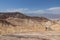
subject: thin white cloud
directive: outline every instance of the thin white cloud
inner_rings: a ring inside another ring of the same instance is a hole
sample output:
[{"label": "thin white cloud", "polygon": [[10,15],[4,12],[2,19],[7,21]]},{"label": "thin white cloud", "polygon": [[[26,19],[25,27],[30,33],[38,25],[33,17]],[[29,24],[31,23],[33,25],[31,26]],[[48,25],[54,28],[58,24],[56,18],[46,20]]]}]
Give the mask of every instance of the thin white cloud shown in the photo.
[{"label": "thin white cloud", "polygon": [[55,11],[60,10],[60,7],[51,7],[53,8],[50,8],[47,10],[51,10]]},{"label": "thin white cloud", "polygon": [[53,7],[51,8],[46,9],[42,10],[41,9],[35,10],[37,9],[33,10],[28,8],[24,8],[12,9],[13,8],[9,9],[8,9],[4,11],[0,11],[1,12],[17,12],[28,13],[33,13],[38,14],[47,13],[51,13],[56,14],[60,13],[60,7]]},{"label": "thin white cloud", "polygon": [[51,7],[53,8],[49,8],[48,11],[51,13],[57,14],[60,13],[60,7]]},{"label": "thin white cloud", "polygon": [[27,8],[19,8],[17,9],[7,9],[6,12],[23,12],[29,9]]}]

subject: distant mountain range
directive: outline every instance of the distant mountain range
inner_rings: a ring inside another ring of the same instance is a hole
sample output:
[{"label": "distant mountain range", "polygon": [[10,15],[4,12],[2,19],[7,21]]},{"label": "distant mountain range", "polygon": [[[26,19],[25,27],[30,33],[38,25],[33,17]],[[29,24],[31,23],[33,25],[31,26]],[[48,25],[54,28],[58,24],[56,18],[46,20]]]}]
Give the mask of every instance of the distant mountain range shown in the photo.
[{"label": "distant mountain range", "polygon": [[33,14],[28,14],[26,15],[35,16],[41,16],[51,19],[60,19],[60,14],[54,14],[50,13],[52,14],[47,13],[43,14],[35,14],[31,13]]}]

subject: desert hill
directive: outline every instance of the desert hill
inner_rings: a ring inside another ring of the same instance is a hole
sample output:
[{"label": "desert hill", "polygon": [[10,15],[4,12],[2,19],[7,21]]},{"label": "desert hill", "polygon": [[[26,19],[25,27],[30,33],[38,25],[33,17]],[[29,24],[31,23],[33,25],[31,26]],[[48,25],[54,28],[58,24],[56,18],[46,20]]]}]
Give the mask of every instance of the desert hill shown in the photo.
[{"label": "desert hill", "polygon": [[17,12],[5,12],[7,13],[2,12],[1,14],[0,12],[0,19],[5,19],[11,17],[15,17],[13,18],[17,17],[18,18],[22,18],[27,17],[27,16],[21,13]]},{"label": "desert hill", "polygon": [[42,17],[30,16],[24,15],[23,13],[17,12],[5,12],[7,13],[2,12],[1,14],[0,12],[0,19],[6,19],[10,17],[17,18],[23,18],[21,19],[25,18],[30,19],[35,19],[40,20],[38,19],[43,20],[49,20],[47,18],[43,17]]},{"label": "desert hill", "polygon": [[[60,30],[60,29],[58,29],[60,25],[56,23],[58,23],[49,19],[44,17],[29,16],[18,12],[6,12],[6,13],[0,13],[0,34],[8,34],[8,33],[19,33],[19,32],[40,32],[40,31],[55,31],[56,29],[57,28],[57,30]],[[58,25],[58,27],[56,27]],[[56,26],[55,25],[56,25]]]}]

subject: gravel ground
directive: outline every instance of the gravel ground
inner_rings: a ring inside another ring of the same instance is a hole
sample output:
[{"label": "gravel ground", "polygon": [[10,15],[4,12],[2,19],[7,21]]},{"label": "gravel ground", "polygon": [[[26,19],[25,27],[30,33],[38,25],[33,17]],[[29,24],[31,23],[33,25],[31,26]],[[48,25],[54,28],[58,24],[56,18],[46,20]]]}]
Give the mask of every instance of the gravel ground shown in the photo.
[{"label": "gravel ground", "polygon": [[60,40],[60,32],[42,32],[38,33],[22,33],[10,34],[4,35],[0,35],[0,40]]}]

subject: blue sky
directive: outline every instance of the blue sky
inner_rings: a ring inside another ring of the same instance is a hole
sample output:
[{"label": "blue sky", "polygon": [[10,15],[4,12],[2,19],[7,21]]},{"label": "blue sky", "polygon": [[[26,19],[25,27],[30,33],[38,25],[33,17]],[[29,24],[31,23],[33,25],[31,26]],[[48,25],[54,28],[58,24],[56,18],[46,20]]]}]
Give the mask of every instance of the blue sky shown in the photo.
[{"label": "blue sky", "polygon": [[0,11],[15,11],[27,13],[60,13],[59,9],[60,11],[60,0],[0,0]]}]

